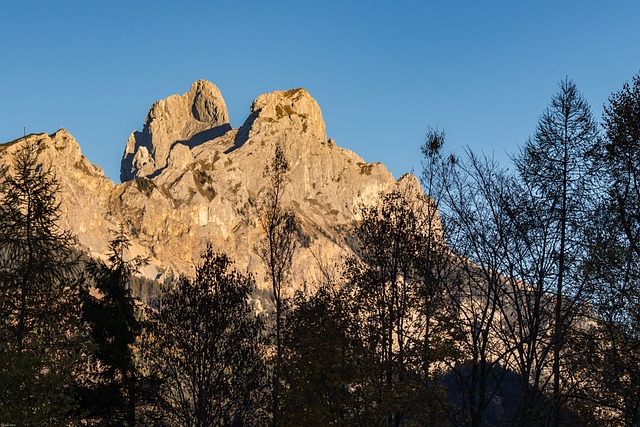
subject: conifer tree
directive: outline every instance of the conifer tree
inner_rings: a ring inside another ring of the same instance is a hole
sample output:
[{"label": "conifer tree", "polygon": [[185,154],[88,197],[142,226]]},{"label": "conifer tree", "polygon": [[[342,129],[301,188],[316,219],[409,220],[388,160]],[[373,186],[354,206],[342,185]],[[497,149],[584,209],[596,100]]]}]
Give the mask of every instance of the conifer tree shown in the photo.
[{"label": "conifer tree", "polygon": [[[578,269],[585,254],[584,240],[580,236],[592,196],[592,183],[593,165],[590,154],[599,137],[598,128],[588,105],[573,82],[567,79],[560,83],[560,91],[552,98],[550,106],[540,117],[536,131],[526,144],[519,156],[515,159],[518,172],[527,194],[531,196],[531,205],[536,207],[535,215],[539,218],[544,218],[544,239],[538,239],[539,254],[552,261],[542,280],[553,280],[555,292],[553,323],[553,365],[552,369],[553,383],[552,397],[553,407],[550,421],[553,426],[559,425],[562,402],[561,377],[561,361],[566,332],[575,317],[577,301],[584,297],[584,283],[580,282]],[[533,240],[540,235],[533,230],[530,236]]]},{"label": "conifer tree", "polygon": [[95,346],[95,357],[98,363],[96,367],[97,385],[87,390],[87,404],[94,415],[110,423],[126,423],[131,426],[135,424],[135,410],[137,398],[136,370],[132,348],[140,331],[140,325],[135,312],[135,302],[131,295],[130,284],[131,278],[147,260],[139,256],[129,260],[124,259],[131,244],[121,227],[109,244],[109,256],[106,264],[99,261],[90,261],[88,269],[93,278],[97,296],[92,296],[86,289],[83,293],[83,317],[89,325]]},{"label": "conifer tree", "polygon": [[73,241],[71,235],[59,228],[60,204],[56,199],[59,184],[52,172],[38,157],[39,147],[37,142],[30,140],[22,143],[15,152],[12,167],[2,171],[0,194],[0,382],[0,420],[23,425],[48,425],[68,423],[76,404],[72,393],[79,370],[80,357],[83,353],[82,334],[80,327],[78,265],[71,246]]}]

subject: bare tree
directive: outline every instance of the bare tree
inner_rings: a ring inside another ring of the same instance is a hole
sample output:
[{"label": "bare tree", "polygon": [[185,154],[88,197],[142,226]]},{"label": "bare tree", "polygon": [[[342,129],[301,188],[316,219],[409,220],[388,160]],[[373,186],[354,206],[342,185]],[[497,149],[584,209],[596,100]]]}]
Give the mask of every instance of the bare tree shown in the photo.
[{"label": "bare tree", "polygon": [[554,229],[549,226],[549,216],[539,211],[530,190],[511,176],[507,185],[503,186],[501,197],[502,209],[506,216],[504,233],[507,237],[503,249],[505,253],[504,263],[500,267],[504,277],[503,301],[501,305],[502,325],[499,338],[509,352],[505,365],[518,375],[520,395],[515,412],[511,417],[511,422],[518,425],[543,424],[548,422],[548,414],[552,412],[547,395],[551,385],[554,342],[554,304],[555,284],[548,279],[556,272],[552,248],[555,243]]},{"label": "bare tree", "polygon": [[298,227],[294,213],[283,206],[283,198],[288,179],[289,163],[280,144],[276,144],[274,155],[270,163],[265,169],[264,174],[267,180],[267,185],[259,208],[258,217],[264,236],[255,249],[258,255],[263,261],[266,267],[275,307],[275,361],[273,373],[272,391],[273,399],[273,425],[278,425],[281,408],[280,395],[283,360],[283,351],[282,326],[285,295],[284,291],[289,279],[294,253],[298,243]]},{"label": "bare tree", "polygon": [[451,374],[459,399],[458,411],[452,414],[452,422],[478,426],[488,422],[504,422],[504,406],[502,401],[501,388],[505,372],[503,367],[508,353],[497,338],[501,325],[501,305],[505,290],[503,276],[500,272],[506,257],[505,246],[507,239],[505,224],[506,216],[501,207],[500,198],[504,178],[497,164],[490,159],[478,157],[468,151],[468,159],[464,163],[455,159],[455,167],[450,174],[445,196],[441,203],[441,214],[448,242],[458,260],[455,281],[450,288],[449,298],[458,318],[457,325],[460,331],[460,363],[451,366]]},{"label": "bare tree", "polygon": [[567,79],[560,83],[560,91],[552,98],[550,106],[541,116],[535,133],[515,160],[519,176],[536,209],[535,214],[545,218],[548,234],[534,242],[538,247],[538,256],[545,256],[551,263],[553,268],[543,280],[552,281],[555,286],[553,349],[553,408],[551,422],[556,427],[560,422],[560,413],[563,401],[561,386],[561,361],[565,334],[574,319],[576,303],[583,298],[584,286],[578,273],[585,250],[580,233],[585,220],[591,197],[592,160],[589,154],[598,139],[598,129],[589,107],[573,82]]},{"label": "bare tree", "polygon": [[446,227],[439,213],[446,205],[447,192],[457,163],[455,157],[443,155],[445,132],[430,128],[421,149],[423,156],[420,182],[427,197],[420,199],[421,218],[424,238],[417,264],[421,279],[418,283],[419,310],[422,316],[418,340],[422,342],[422,372],[420,376],[428,401],[432,403],[428,421],[429,425],[437,425],[450,411],[451,404],[446,398],[441,383],[441,377],[446,374],[446,366],[454,366],[461,356],[459,342],[462,336],[458,317],[459,311],[455,304],[451,304],[458,296],[458,281],[461,258],[452,252],[446,241]]}]

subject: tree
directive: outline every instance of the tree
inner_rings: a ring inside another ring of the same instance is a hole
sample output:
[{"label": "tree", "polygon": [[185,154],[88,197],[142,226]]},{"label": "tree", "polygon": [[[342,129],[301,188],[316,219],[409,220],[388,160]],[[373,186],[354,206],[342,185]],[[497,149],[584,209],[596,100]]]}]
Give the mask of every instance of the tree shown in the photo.
[{"label": "tree", "polygon": [[574,403],[582,412],[588,413],[593,426],[636,426],[640,420],[640,258],[628,242],[626,233],[619,221],[619,213],[616,207],[605,200],[600,211],[596,212],[588,229],[589,256],[583,272],[593,289],[590,300],[590,306],[593,312],[587,318],[589,326],[578,331],[573,338],[573,346],[580,350],[575,352],[578,356],[570,368],[582,381],[577,398]]},{"label": "tree", "polygon": [[[425,224],[425,216],[418,195],[395,191],[381,196],[379,204],[362,208],[361,219],[354,231],[358,244],[355,257],[349,259],[346,270],[347,290],[353,294],[355,323],[361,326],[358,332],[371,368],[367,381],[373,403],[370,413],[378,416],[376,423],[396,426],[420,419],[426,421],[439,409],[436,403],[425,399],[434,389],[428,377],[432,378],[431,365],[446,356],[447,330],[443,328],[436,301],[432,295],[437,286],[431,280],[434,272],[424,264],[427,239],[433,237],[426,234],[431,227]],[[432,339],[441,332],[441,341]]]},{"label": "tree", "polygon": [[499,269],[504,276],[504,290],[500,306],[501,322],[498,338],[508,350],[505,365],[519,376],[519,397],[511,422],[517,425],[543,424],[548,422],[548,415],[554,411],[546,395],[554,378],[547,373],[552,370],[554,343],[554,295],[557,288],[550,278],[554,276],[556,269],[554,246],[557,236],[553,227],[549,227],[549,212],[541,211],[529,189],[514,177],[510,177],[500,188],[500,209],[506,218],[501,227],[505,238],[500,248],[504,255]]},{"label": "tree", "polygon": [[447,365],[452,366],[461,357],[458,342],[462,339],[457,307],[450,302],[457,297],[458,291],[457,287],[460,268],[460,258],[451,251],[446,241],[447,224],[443,224],[439,210],[446,207],[447,192],[457,164],[455,156],[444,156],[445,132],[429,128],[421,150],[423,155],[421,181],[422,187],[428,197],[422,199],[420,208],[424,230],[424,242],[417,261],[418,274],[422,278],[418,283],[419,304],[422,315],[420,340],[422,344],[422,372],[420,378],[428,400],[432,402],[439,402],[430,411],[428,420],[430,425],[437,425],[439,417],[450,412],[450,403],[446,399],[440,383]]},{"label": "tree", "polygon": [[81,373],[79,368],[83,351],[83,335],[80,326],[78,265],[72,249],[73,237],[59,228],[60,205],[56,198],[59,186],[55,176],[38,158],[39,147],[36,141],[28,140],[19,144],[15,152],[12,167],[2,171],[0,195],[0,320],[0,389],[0,419],[19,422],[23,425],[66,424],[76,406],[72,391],[77,378]]},{"label": "tree", "polygon": [[566,79],[560,83],[560,91],[552,98],[550,106],[541,116],[535,134],[527,142],[515,162],[521,180],[537,209],[536,215],[546,218],[546,226],[550,233],[535,243],[540,247],[545,247],[543,256],[552,261],[553,268],[544,280],[551,280],[555,287],[553,325],[553,399],[552,424],[556,426],[560,424],[560,411],[563,399],[561,395],[561,361],[565,334],[575,316],[576,303],[584,297],[584,283],[580,282],[578,271],[584,256],[583,240],[580,235],[591,197],[593,167],[590,154],[599,137],[597,125],[592,116],[590,108],[572,81]]},{"label": "tree", "polygon": [[359,242],[358,259],[352,259],[347,273],[348,281],[353,288],[358,304],[358,315],[364,330],[364,339],[370,359],[375,370],[372,374],[372,382],[375,391],[380,424],[400,425],[406,415],[402,399],[399,395],[404,382],[409,380],[407,373],[409,363],[407,355],[411,340],[411,309],[415,306],[416,296],[412,281],[414,280],[414,261],[420,248],[416,238],[417,218],[399,192],[382,196],[381,206],[363,207],[362,220],[354,232]]},{"label": "tree", "polygon": [[631,86],[626,82],[621,90],[613,94],[609,99],[609,105],[604,108],[604,125],[606,132],[607,140],[604,153],[599,153],[599,163],[603,166],[606,176],[610,201],[618,215],[618,221],[626,235],[628,243],[635,252],[640,256],[640,125],[640,73],[634,77]]},{"label": "tree", "polygon": [[459,332],[458,346],[461,359],[454,359],[446,380],[454,404],[450,413],[451,423],[478,426],[488,423],[503,423],[506,416],[502,388],[507,372],[503,369],[508,353],[499,340],[502,318],[503,300],[506,289],[505,277],[500,273],[505,265],[507,253],[505,249],[507,240],[506,215],[502,207],[502,197],[508,181],[504,173],[492,159],[478,157],[469,151],[465,162],[455,158],[452,170],[448,173],[445,194],[441,203],[441,215],[449,245],[452,252],[451,257],[454,267],[452,283],[446,290],[457,319],[456,328]]},{"label": "tree", "polygon": [[94,285],[98,295],[94,296],[87,289],[83,293],[83,317],[89,326],[95,347],[96,371],[96,385],[88,390],[85,399],[91,413],[112,424],[125,422],[132,427],[135,423],[137,392],[136,368],[133,352],[133,346],[140,333],[140,324],[136,316],[134,299],[132,298],[129,283],[131,278],[147,261],[139,256],[125,261],[125,252],[129,250],[130,243],[122,227],[110,242],[107,264],[93,260],[89,262],[88,269],[94,281]]},{"label": "tree", "polygon": [[640,240],[640,75],[635,75],[631,84],[625,83],[621,90],[612,94],[604,110],[605,143],[593,152],[605,193],[594,212],[586,234],[589,254],[584,271],[585,276],[593,288],[592,305],[594,312],[593,327],[582,336],[578,344],[588,349],[577,367],[589,380],[582,391],[583,401],[589,402],[595,419],[602,425],[637,425],[640,421],[640,336]]},{"label": "tree", "polygon": [[370,417],[371,407],[366,391],[366,378],[369,368],[358,330],[359,326],[353,319],[353,300],[345,288],[338,288],[335,284],[325,283],[310,297],[298,291],[293,298],[292,307],[284,320],[284,360],[287,378],[283,400],[285,409],[281,421],[282,425],[300,425],[315,426],[338,425],[372,425],[375,420]]},{"label": "tree", "polygon": [[427,171],[430,176],[436,176],[436,192],[445,235],[451,250],[448,254],[449,284],[442,287],[457,317],[453,323],[457,331],[459,359],[454,359],[446,378],[452,402],[450,414],[451,422],[478,425],[489,423],[508,423],[516,425],[545,422],[546,418],[536,418],[550,411],[543,391],[548,383],[549,356],[552,350],[552,314],[549,309],[553,289],[546,280],[549,272],[549,259],[543,256],[545,247],[532,244],[549,233],[546,218],[537,212],[537,206],[531,203],[526,190],[515,177],[491,158],[480,157],[469,151],[465,160],[436,156],[425,147],[424,151],[429,166],[437,172]]},{"label": "tree", "polygon": [[278,425],[281,408],[280,395],[283,361],[283,349],[282,326],[285,296],[284,290],[288,282],[294,252],[297,246],[298,227],[293,212],[283,207],[283,197],[287,182],[288,162],[280,144],[276,144],[274,156],[265,169],[264,175],[267,179],[267,185],[258,214],[259,221],[264,233],[264,237],[257,245],[255,249],[258,255],[265,264],[275,306],[275,359],[272,382],[272,408],[274,425]]},{"label": "tree", "polygon": [[195,279],[182,278],[173,288],[166,289],[161,299],[160,311],[154,315],[146,337],[146,360],[163,382],[161,389],[161,409],[167,413],[170,423],[187,426],[263,425],[265,418],[261,400],[265,384],[264,347],[262,339],[263,329],[262,321],[254,315],[248,299],[254,286],[253,279],[231,268],[231,262],[224,254],[215,254],[209,244],[202,256],[202,264],[197,268]]}]

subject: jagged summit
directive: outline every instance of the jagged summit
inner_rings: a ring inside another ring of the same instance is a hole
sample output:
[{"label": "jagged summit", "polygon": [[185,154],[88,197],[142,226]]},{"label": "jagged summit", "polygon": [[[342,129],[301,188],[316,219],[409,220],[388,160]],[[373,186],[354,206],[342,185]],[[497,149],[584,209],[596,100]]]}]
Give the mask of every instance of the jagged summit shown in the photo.
[{"label": "jagged summit", "polygon": [[177,149],[177,157],[185,153],[184,146],[191,150],[204,143],[213,140],[228,153],[240,147],[250,139],[260,139],[262,143],[273,138],[282,138],[284,134],[293,134],[304,137],[304,141],[290,141],[297,143],[326,142],[326,131],[320,108],[317,103],[306,90],[301,88],[284,91],[276,91],[259,96],[252,103],[249,116],[241,128],[234,130],[233,137],[222,138],[231,128],[225,102],[218,88],[213,84],[204,80],[199,80],[193,84],[188,92],[182,95],[172,95],[165,99],[155,103],[150,109],[142,131],[134,131],[129,138],[125,148],[121,165],[121,181],[123,182],[139,177],[148,177],[157,175],[166,167],[173,149]]},{"label": "jagged summit", "polygon": [[271,130],[274,123],[278,123],[282,126],[293,128],[297,133],[306,134],[320,141],[327,140],[325,125],[320,108],[317,103],[305,89],[301,88],[284,91],[276,91],[259,96],[251,105],[251,114],[257,116],[251,128],[256,135],[264,128]]},{"label": "jagged summit", "polygon": [[165,167],[171,149],[176,142],[182,142],[187,144],[194,145],[223,134],[231,128],[226,104],[218,88],[213,84],[204,80],[197,80],[191,87],[189,91],[182,95],[173,95],[154,104],[149,111],[142,131],[134,131],[128,139],[122,160],[120,177],[122,182],[128,181],[138,176],[148,176]]},{"label": "jagged summit", "polygon": [[[328,265],[350,253],[348,230],[357,219],[360,206],[374,201],[380,193],[396,189],[421,192],[418,181],[412,176],[404,176],[396,182],[390,172],[380,163],[369,164],[353,152],[339,147],[327,135],[320,107],[305,89],[296,89],[267,93],[256,98],[243,125],[236,129],[231,129],[224,99],[214,84],[202,80],[194,83],[186,94],[171,96],[152,105],[142,131],[133,132],[127,143],[122,162],[122,183],[116,185],[83,157],[75,140],[64,130],[51,135],[29,135],[13,144],[32,139],[42,146],[43,156],[59,177],[62,185],[63,225],[77,235],[79,244],[95,255],[106,254],[110,233],[122,224],[132,240],[132,252],[151,258],[144,275],[157,279],[167,271],[191,274],[207,242],[211,242],[216,250],[224,252],[237,262],[239,268],[256,272],[258,281],[262,281],[262,265],[253,249],[262,232],[258,226],[256,209],[266,188],[265,167],[273,157],[276,144],[280,144],[290,164],[289,181],[282,203],[294,211],[302,228],[304,246],[294,255],[294,269],[299,283],[309,282],[314,277],[314,268],[320,260]],[[0,164],[10,162],[13,146],[0,151]]]}]

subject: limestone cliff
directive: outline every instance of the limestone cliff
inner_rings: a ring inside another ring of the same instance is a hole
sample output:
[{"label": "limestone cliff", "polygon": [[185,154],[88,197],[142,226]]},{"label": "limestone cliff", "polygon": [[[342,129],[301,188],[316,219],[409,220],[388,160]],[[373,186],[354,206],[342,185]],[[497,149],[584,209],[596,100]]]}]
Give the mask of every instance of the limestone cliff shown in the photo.
[{"label": "limestone cliff", "polygon": [[[264,278],[262,265],[254,251],[255,244],[262,235],[257,223],[257,207],[265,189],[264,169],[274,154],[276,143],[281,145],[290,164],[289,178],[284,203],[294,211],[302,227],[301,246],[294,258],[294,272],[298,281],[312,282],[319,262],[331,265],[340,257],[350,252],[347,231],[356,219],[359,205],[373,202],[378,194],[400,187],[420,192],[416,177],[406,176],[396,182],[389,171],[381,164],[369,164],[351,151],[338,147],[327,135],[319,106],[305,89],[296,89],[260,95],[252,104],[248,117],[239,129],[231,129],[225,103],[218,89],[210,82],[198,81],[183,96],[173,95],[152,105],[141,132],[133,132],[126,145],[121,167],[123,183],[116,185],[83,157],[76,141],[63,129],[52,135],[32,135],[22,139],[35,139],[41,145],[43,155],[61,181],[64,224],[77,235],[79,244],[95,254],[104,254],[110,231],[123,224],[132,239],[134,253],[150,256],[151,264],[144,272],[149,277],[159,277],[167,270],[191,274],[207,241],[234,258],[240,268],[258,272],[258,283]],[[0,153],[0,162],[7,163],[14,148],[10,146]]]},{"label": "limestone cliff", "polygon": [[173,145],[179,142],[187,144],[194,144],[219,135],[230,129],[228,114],[225,102],[220,92],[216,86],[207,81],[199,80],[192,85],[189,91],[181,96],[173,95],[154,104],[149,111],[142,131],[136,131],[131,134],[127,143],[121,167],[121,181],[131,180],[134,176],[145,176],[150,175],[166,166],[168,157]]}]

